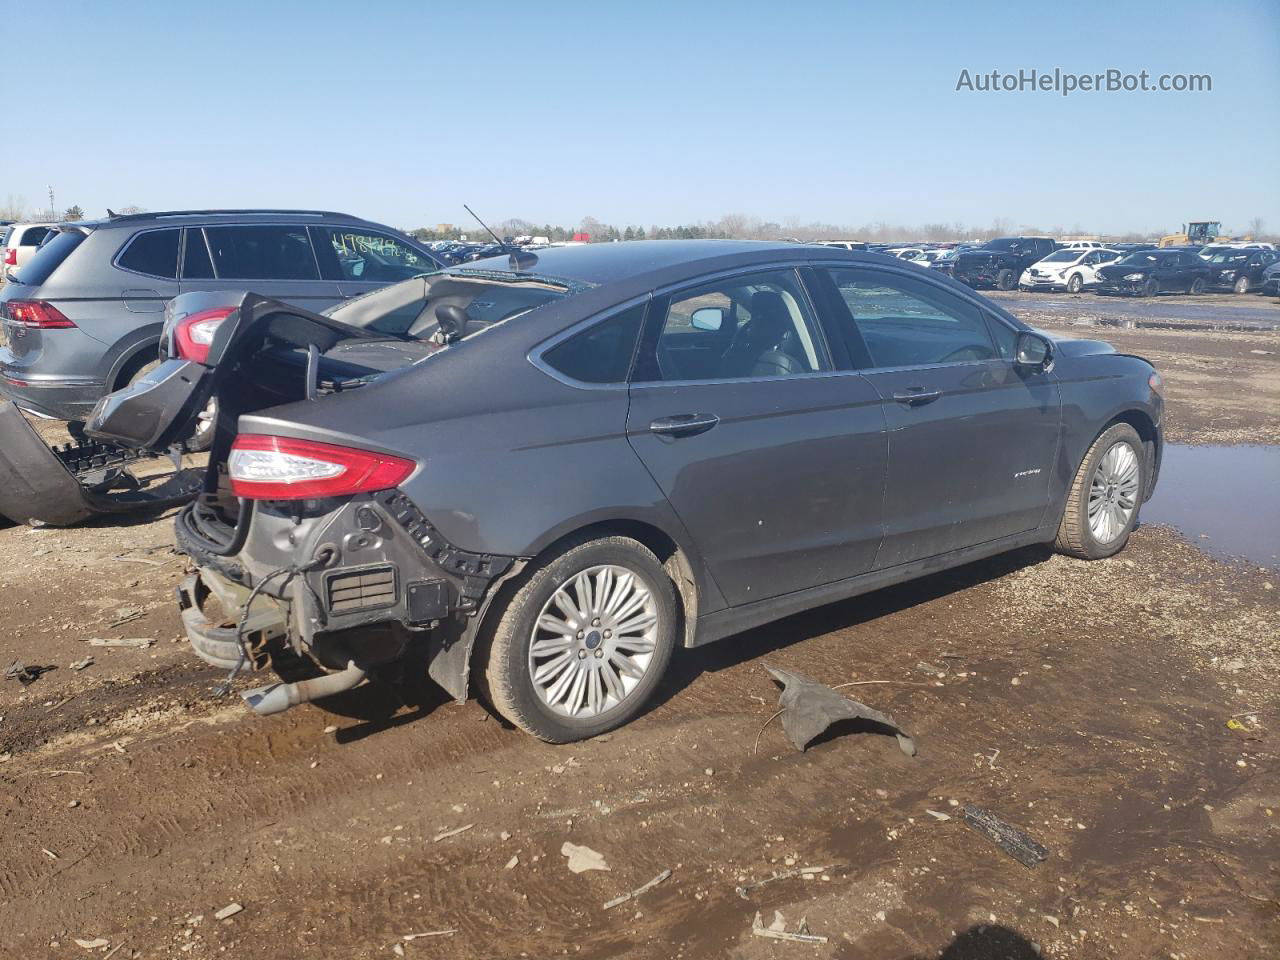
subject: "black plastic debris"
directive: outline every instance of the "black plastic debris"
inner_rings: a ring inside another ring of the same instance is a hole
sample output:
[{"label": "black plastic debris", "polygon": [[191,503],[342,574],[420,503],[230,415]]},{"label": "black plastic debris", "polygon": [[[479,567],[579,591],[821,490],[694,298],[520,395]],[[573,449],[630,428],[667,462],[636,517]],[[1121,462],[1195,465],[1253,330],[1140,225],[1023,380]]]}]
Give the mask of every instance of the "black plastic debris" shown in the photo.
[{"label": "black plastic debris", "polygon": [[1027,867],[1034,867],[1049,857],[1048,850],[1024,832],[984,808],[971,804],[964,806],[964,822],[973,829],[987,837],[999,846],[1004,851]]},{"label": "black plastic debris", "polygon": [[913,740],[892,718],[862,703],[844,696],[829,687],[792,672],[772,667],[766,664],[765,668],[783,687],[779,700],[784,731],[787,737],[798,750],[804,751],[809,744],[834,724],[844,720],[863,719],[886,728],[896,736],[899,747],[908,756],[916,756],[916,748]]},{"label": "black plastic debris", "polygon": [[4,676],[5,680],[17,679],[22,685],[29,685],[38,679],[41,675],[54,669],[54,666],[27,666],[15,659],[5,671]]}]

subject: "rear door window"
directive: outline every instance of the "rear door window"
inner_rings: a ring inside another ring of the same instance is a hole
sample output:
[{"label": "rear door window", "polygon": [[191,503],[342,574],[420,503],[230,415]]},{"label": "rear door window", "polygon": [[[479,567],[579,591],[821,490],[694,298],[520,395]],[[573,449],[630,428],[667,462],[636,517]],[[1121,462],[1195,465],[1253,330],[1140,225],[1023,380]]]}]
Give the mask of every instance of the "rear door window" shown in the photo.
[{"label": "rear door window", "polygon": [[37,247],[43,241],[50,231],[48,227],[29,227],[23,233],[19,242],[19,246]]},{"label": "rear door window", "polygon": [[180,229],[167,229],[140,232],[131,239],[117,259],[117,265],[126,270],[159,278],[176,279]]},{"label": "rear door window", "polygon": [[978,307],[937,287],[911,278],[874,270],[827,268],[849,314],[839,324],[852,357],[868,355],[873,368],[888,368],[988,360],[998,356],[982,312]]},{"label": "rear door window", "polygon": [[320,276],[306,227],[301,225],[244,225],[240,226],[215,226],[203,228],[218,280],[319,280]]},{"label": "rear door window", "polygon": [[183,257],[182,278],[186,280],[197,279],[214,279],[212,264],[203,232],[201,228],[188,228],[185,232],[185,245]]},{"label": "rear door window", "polygon": [[395,282],[436,270],[436,262],[401,239],[381,232],[360,228],[321,226],[311,228],[317,254],[325,278],[338,281],[384,283]]}]

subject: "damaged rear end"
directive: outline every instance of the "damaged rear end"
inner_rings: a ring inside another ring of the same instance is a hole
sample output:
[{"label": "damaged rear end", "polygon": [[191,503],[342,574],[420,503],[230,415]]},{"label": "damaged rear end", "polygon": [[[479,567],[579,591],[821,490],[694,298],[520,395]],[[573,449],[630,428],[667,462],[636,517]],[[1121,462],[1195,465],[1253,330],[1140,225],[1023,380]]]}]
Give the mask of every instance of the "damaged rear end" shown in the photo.
[{"label": "damaged rear end", "polygon": [[[495,584],[521,567],[515,558],[469,553],[449,543],[400,487],[424,465],[415,453],[368,439],[369,432],[340,425],[343,396],[406,372],[470,330],[438,333],[439,317],[422,329],[394,334],[350,324],[250,294],[232,307],[196,304],[176,326],[167,350],[174,354],[142,382],[103,399],[87,426],[92,435],[137,447],[160,450],[191,432],[202,411],[217,409],[207,467],[199,494],[176,519],[176,544],[198,567],[178,588],[182,621],[194,652],[232,677],[244,670],[273,669],[285,676],[302,668],[308,679],[270,684],[243,694],[252,709],[265,715],[353,688],[375,670],[397,673],[411,647],[426,653],[427,673],[458,700],[466,696],[466,665],[476,621]],[[422,279],[380,291],[378,311],[395,313],[397,296],[410,314],[427,301]],[[207,348],[192,351],[193,337]]]}]

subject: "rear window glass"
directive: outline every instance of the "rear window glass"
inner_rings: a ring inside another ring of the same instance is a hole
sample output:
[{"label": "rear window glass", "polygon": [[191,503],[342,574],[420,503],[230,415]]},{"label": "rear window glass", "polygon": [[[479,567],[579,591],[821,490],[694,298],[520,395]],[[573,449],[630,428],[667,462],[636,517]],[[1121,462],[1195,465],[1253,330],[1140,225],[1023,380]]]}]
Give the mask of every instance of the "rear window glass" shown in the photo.
[{"label": "rear window glass", "polygon": [[50,231],[48,227],[30,227],[25,230],[21,237],[19,245],[36,247],[43,241]]},{"label": "rear window glass", "polygon": [[17,277],[20,283],[31,285],[38,285],[47,281],[52,274],[85,239],[87,235],[78,230],[58,231],[55,236],[38,249],[18,272]]},{"label": "rear window glass", "polygon": [[626,380],[645,311],[645,304],[639,304],[590,327],[546,351],[542,359],[550,366],[566,376],[584,383],[618,383]]},{"label": "rear window glass", "polygon": [[173,279],[177,278],[177,266],[179,229],[148,231],[137,234],[128,244],[117,260],[117,264],[124,269],[152,276]]},{"label": "rear window glass", "polygon": [[218,279],[251,280],[319,280],[319,272],[305,226],[260,225],[206,227],[205,232]]}]

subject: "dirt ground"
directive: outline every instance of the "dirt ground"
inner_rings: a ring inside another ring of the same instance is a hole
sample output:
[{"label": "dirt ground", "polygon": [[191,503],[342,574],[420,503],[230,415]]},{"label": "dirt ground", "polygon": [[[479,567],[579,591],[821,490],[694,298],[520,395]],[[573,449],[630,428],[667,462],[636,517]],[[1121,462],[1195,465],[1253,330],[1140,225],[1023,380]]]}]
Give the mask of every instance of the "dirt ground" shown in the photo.
[{"label": "dirt ground", "polygon": [[[1174,531],[1145,525],[1119,557],[1090,565],[1030,548],[783,621],[678,657],[651,709],[627,728],[582,744],[553,748],[502,725],[476,700],[457,706],[433,688],[372,687],[272,718],[252,718],[237,699],[210,696],[222,676],[193,658],[182,636],[171,594],[183,571],[167,517],[63,529],[0,529],[1,664],[55,667],[29,685],[0,680],[0,957],[387,957],[888,958],[1274,958],[1280,951],[1280,571],[1211,559]],[[1275,443],[1280,435],[1280,333],[1108,327],[1095,315],[1027,311],[1027,318],[1050,330],[1103,338],[1155,360],[1167,379],[1171,441]],[[916,739],[919,755],[907,758],[892,739],[852,726],[798,754],[773,716],[778,691],[761,664],[782,666],[829,684],[862,682],[843,691],[893,715]],[[1047,861],[1028,869],[963,823],[964,804],[984,806],[1029,833],[1050,851]],[[750,934],[757,910],[768,924],[780,910],[790,931],[803,919],[827,944],[784,943]],[[571,874],[560,849],[566,841],[598,850],[611,870]],[[608,910],[605,903],[670,870],[669,879]],[[106,647],[89,640],[154,640],[150,646]],[[234,902],[244,909],[220,921],[214,914]],[[737,890],[809,866],[813,871]]]}]

